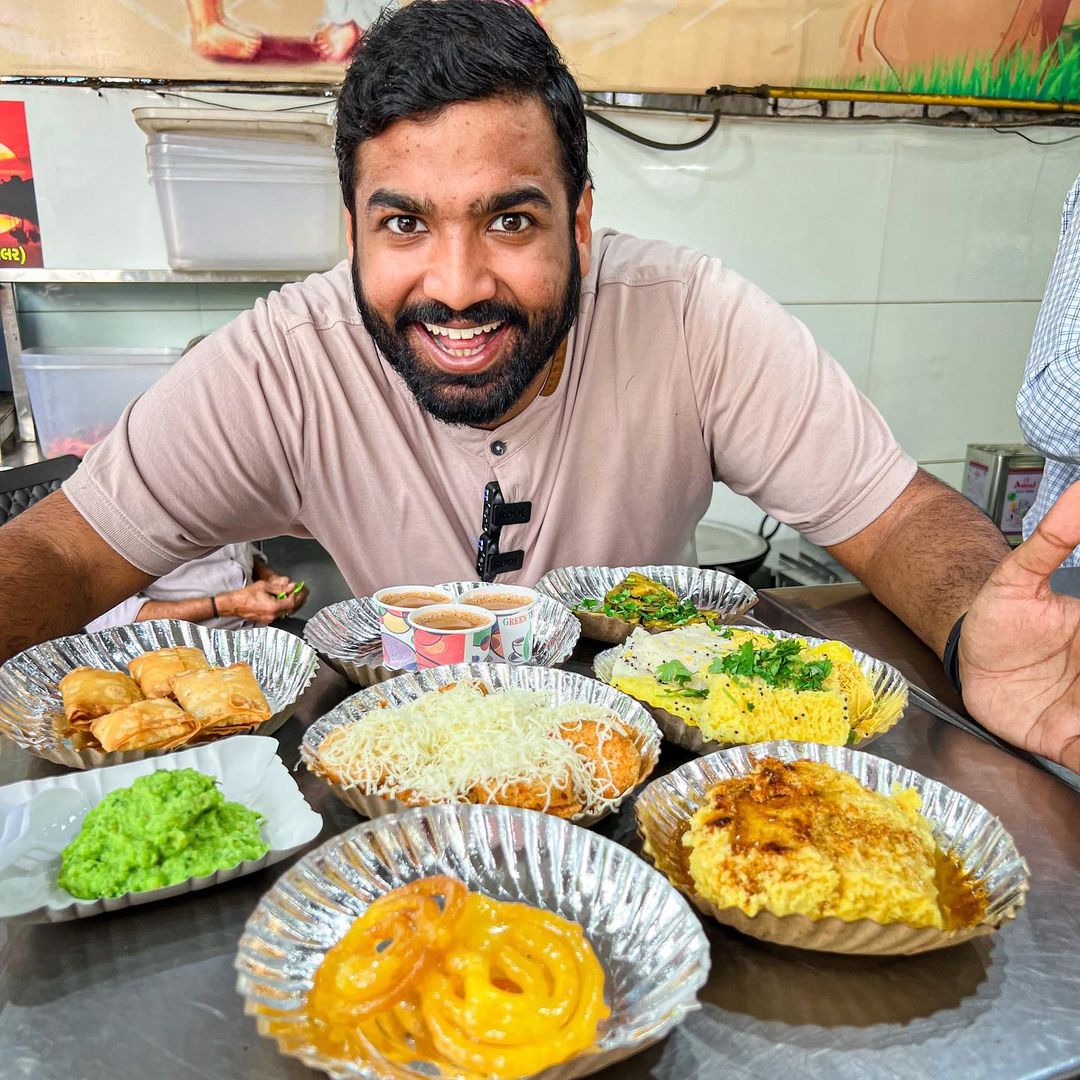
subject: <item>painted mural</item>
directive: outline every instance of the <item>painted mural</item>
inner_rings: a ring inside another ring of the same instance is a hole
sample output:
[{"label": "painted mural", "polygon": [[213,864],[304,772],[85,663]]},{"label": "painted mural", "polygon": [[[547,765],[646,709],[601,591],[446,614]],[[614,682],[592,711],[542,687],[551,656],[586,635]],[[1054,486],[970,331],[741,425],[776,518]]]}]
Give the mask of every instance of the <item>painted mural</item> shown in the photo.
[{"label": "painted mural", "polygon": [[[699,94],[714,86],[820,89],[863,94],[940,95],[952,99],[976,97],[1004,102],[1080,103],[1080,0],[528,0],[528,5],[560,45],[585,89]],[[338,81],[357,43],[380,9],[381,0],[97,0],[91,5],[82,0],[0,0],[0,74],[129,77],[214,82],[332,83]]]}]

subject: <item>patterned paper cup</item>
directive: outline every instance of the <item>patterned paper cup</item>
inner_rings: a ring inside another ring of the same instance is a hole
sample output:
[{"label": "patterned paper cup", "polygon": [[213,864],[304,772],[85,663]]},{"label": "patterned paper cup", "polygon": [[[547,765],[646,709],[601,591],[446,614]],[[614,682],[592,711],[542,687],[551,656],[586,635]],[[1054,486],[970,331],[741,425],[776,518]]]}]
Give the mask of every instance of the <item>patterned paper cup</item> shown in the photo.
[{"label": "patterned paper cup", "polygon": [[491,651],[494,657],[516,664],[525,664],[531,661],[533,650],[535,602],[539,594],[534,589],[518,586],[499,586],[495,585],[469,590],[460,596],[458,602],[490,611],[496,618],[496,625],[492,634]]},{"label": "patterned paper cup", "polygon": [[484,662],[489,659],[491,640],[497,621],[493,613],[476,607],[459,604],[438,604],[410,613],[407,623],[412,632],[416,663],[420,670],[451,664]]},{"label": "patterned paper cup", "polygon": [[453,602],[453,596],[444,590],[429,586],[411,585],[385,587],[375,593],[372,598],[379,613],[380,633],[383,650],[383,662],[388,667],[411,671],[417,670],[417,659],[413,644],[413,632],[407,621],[412,612],[424,607]]}]

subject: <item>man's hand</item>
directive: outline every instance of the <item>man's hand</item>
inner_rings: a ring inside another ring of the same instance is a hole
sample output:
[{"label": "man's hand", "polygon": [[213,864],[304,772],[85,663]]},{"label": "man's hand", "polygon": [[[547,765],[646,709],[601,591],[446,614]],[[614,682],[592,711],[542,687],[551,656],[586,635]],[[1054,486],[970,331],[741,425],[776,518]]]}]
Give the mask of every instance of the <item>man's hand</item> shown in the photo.
[{"label": "man's hand", "polygon": [[264,582],[268,584],[274,596],[280,598],[284,593],[286,598],[290,599],[294,602],[289,615],[302,607],[309,595],[309,591],[303,583],[294,582],[291,578],[276,571],[260,558],[255,558],[253,569],[253,576],[256,582]]},{"label": "man's hand", "polygon": [[1078,482],[1066,490],[1032,535],[997,567],[974,601],[964,623],[958,648],[964,701],[971,715],[989,730],[1012,743],[1080,771],[1080,600],[1050,592],[1049,576],[1080,542],[1080,486]]},{"label": "man's hand", "polygon": [[219,615],[237,617],[259,625],[268,625],[277,619],[286,617],[298,609],[307,597],[306,589],[295,595],[288,593],[284,599],[277,599],[277,590],[267,581],[256,581],[243,588],[218,594],[215,599]]}]

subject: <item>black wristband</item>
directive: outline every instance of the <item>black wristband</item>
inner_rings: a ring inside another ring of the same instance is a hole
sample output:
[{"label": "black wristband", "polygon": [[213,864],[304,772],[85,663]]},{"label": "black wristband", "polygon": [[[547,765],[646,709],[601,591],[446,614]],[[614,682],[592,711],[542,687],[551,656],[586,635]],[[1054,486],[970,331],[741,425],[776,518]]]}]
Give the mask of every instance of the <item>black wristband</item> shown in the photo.
[{"label": "black wristband", "polygon": [[962,696],[962,687],[959,669],[959,662],[958,647],[962,628],[966,614],[964,614],[955,623],[948,637],[945,647],[943,658],[943,664],[947,675],[956,692]]},{"label": "black wristband", "polygon": [[220,614],[217,606],[216,599],[215,595],[210,595],[209,597],[211,605],[213,618],[220,618]]}]

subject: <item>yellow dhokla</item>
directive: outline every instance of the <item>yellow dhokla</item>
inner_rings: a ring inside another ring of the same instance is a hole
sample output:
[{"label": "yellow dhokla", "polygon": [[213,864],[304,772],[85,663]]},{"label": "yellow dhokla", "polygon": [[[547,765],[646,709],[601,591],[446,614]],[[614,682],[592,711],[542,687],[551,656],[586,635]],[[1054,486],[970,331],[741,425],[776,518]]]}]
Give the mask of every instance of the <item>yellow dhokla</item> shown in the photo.
[{"label": "yellow dhokla", "polygon": [[801,639],[779,639],[748,630],[693,627],[655,636],[636,630],[613,667],[611,685],[651,706],[661,708],[700,729],[706,738],[723,743],[746,743],[783,738],[841,746],[889,725],[895,717],[893,711],[876,718],[873,691],[851,649],[839,641],[811,647]]},{"label": "yellow dhokla", "polygon": [[739,680],[723,674],[707,675],[708,698],[704,702],[704,714],[699,721],[700,729],[712,740],[735,743],[754,743],[782,737],[798,741],[808,741],[841,746],[847,741],[850,730],[847,701],[843,694],[831,689],[798,690],[765,686],[760,680]]},{"label": "yellow dhokla", "polygon": [[752,917],[765,909],[777,915],[802,914],[814,919],[832,916],[848,921],[868,918],[883,924],[901,922],[917,927],[944,927],[937,882],[938,849],[929,823],[920,812],[921,800],[914,790],[897,790],[890,797],[864,788],[856,779],[825,764],[805,760],[789,763],[766,757],[748,775],[719,782],[710,789],[682,841],[690,850],[688,866],[698,894],[718,907],[735,907]]}]

